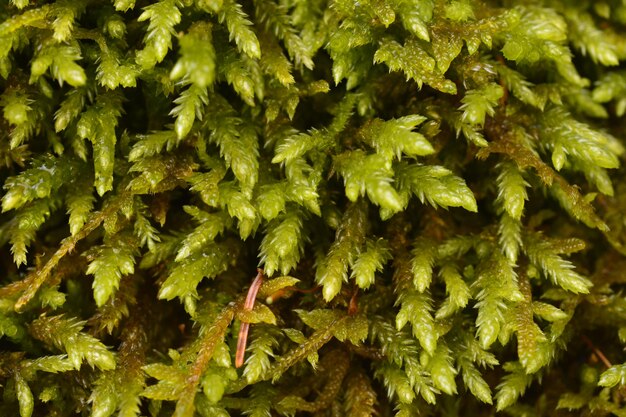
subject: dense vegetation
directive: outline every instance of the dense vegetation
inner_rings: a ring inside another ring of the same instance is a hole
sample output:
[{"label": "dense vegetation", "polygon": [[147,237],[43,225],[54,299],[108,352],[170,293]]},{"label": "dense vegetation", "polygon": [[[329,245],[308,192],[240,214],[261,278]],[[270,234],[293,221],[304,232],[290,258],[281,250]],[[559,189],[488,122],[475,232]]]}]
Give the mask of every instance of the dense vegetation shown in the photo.
[{"label": "dense vegetation", "polygon": [[[626,2],[578,0],[495,1],[455,0],[3,0],[0,6],[0,181],[3,185],[0,220],[0,416],[251,416],[489,416],[499,413],[512,416],[626,416],[626,297],[626,176],[623,168],[626,91]],[[265,282],[252,281],[261,267]]]}]

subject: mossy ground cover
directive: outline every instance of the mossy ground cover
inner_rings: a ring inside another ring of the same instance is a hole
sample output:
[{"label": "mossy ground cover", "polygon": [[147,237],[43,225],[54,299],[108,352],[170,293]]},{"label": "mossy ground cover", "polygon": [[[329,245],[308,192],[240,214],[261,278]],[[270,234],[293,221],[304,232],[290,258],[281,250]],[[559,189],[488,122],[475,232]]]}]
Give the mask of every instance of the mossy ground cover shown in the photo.
[{"label": "mossy ground cover", "polygon": [[626,96],[626,3],[618,0],[501,0],[3,0],[0,5],[0,178],[2,184],[0,232],[0,416],[186,417],[271,416],[359,417],[386,416],[626,416],[626,296],[626,176],[623,170]]}]

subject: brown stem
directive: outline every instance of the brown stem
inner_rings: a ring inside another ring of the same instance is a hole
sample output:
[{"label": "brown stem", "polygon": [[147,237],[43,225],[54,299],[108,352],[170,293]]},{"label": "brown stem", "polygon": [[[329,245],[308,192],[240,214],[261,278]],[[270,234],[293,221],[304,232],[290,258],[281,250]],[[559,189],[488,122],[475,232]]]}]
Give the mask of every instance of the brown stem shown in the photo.
[{"label": "brown stem", "polygon": [[588,337],[582,334],[581,338],[594,353],[606,367],[607,368],[611,368],[612,364],[603,353],[600,349],[598,349]]}]

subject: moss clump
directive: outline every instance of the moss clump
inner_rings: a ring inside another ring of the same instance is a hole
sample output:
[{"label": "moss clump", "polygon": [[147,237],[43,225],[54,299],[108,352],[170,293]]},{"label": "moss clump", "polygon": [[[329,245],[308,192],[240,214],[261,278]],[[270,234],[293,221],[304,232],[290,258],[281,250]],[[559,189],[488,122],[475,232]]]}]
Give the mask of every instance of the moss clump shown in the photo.
[{"label": "moss clump", "polygon": [[0,416],[240,416],[488,416],[500,411],[511,416],[625,415],[626,300],[624,296],[626,177],[621,166],[626,102],[626,9],[620,1],[328,0],[8,0],[0,6],[0,181],[3,185],[0,220],[0,391]]}]

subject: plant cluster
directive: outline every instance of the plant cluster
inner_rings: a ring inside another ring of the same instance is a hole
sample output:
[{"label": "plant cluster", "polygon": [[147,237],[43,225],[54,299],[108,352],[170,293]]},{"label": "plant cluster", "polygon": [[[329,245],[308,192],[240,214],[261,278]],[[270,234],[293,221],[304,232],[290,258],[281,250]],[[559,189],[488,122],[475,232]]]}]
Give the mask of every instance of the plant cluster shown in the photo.
[{"label": "plant cluster", "polygon": [[[359,417],[384,416],[603,416],[626,416],[626,297],[626,175],[623,169],[626,98],[626,1],[612,0],[4,0],[0,6],[0,177],[2,187],[0,223],[0,416],[184,417],[271,416]],[[259,266],[266,278],[245,297]]]}]

